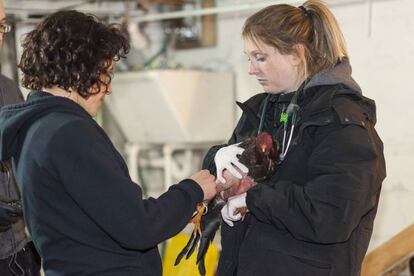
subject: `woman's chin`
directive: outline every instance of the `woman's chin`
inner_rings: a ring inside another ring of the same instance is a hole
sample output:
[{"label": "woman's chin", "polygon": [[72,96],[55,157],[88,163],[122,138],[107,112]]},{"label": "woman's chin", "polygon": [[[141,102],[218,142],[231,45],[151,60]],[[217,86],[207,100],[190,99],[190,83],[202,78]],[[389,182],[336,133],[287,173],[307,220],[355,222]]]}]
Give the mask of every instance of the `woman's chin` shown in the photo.
[{"label": "woman's chin", "polygon": [[265,84],[261,84],[262,87],[264,92],[272,94],[277,94],[282,92],[278,91],[281,89],[276,89],[275,87],[271,87],[271,86]]}]

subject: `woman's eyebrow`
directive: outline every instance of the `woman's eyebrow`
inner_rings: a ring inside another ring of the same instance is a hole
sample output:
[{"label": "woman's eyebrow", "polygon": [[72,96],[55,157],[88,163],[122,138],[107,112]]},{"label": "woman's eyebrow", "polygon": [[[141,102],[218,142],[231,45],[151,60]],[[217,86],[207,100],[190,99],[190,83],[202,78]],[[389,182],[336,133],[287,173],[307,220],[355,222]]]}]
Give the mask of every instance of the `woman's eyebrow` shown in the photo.
[{"label": "woman's eyebrow", "polygon": [[266,54],[260,51],[253,51],[252,50],[251,55],[255,56],[260,55],[266,55]]}]

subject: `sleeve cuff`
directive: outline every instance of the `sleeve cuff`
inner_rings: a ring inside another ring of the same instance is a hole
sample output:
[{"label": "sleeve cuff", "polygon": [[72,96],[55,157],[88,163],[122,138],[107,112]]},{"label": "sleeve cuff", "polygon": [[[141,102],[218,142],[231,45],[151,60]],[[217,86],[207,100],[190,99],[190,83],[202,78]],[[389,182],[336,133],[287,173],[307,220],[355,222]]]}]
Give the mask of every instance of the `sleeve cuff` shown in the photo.
[{"label": "sleeve cuff", "polygon": [[190,197],[192,199],[197,203],[199,203],[203,201],[204,197],[204,193],[200,186],[199,187],[198,183],[191,179],[184,179],[177,184],[171,187],[172,188],[177,188],[185,191]]}]

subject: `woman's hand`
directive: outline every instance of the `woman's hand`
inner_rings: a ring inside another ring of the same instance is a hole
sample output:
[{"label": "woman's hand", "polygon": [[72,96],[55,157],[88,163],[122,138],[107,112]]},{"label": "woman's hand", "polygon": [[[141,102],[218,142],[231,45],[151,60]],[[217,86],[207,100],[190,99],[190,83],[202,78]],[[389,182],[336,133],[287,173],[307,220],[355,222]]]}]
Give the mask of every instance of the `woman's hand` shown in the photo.
[{"label": "woman's hand", "polygon": [[226,224],[227,224],[231,227],[233,227],[235,221],[238,221],[243,218],[243,215],[237,210],[239,209],[247,207],[246,204],[246,193],[242,193],[244,194],[237,195],[229,198],[228,201],[221,211],[222,217]]},{"label": "woman's hand", "polygon": [[227,183],[223,176],[223,171],[226,170],[236,178],[241,179],[242,177],[241,173],[237,170],[239,170],[244,173],[248,173],[248,168],[244,165],[240,163],[237,156],[243,153],[244,149],[238,146],[238,144],[234,144],[222,148],[219,150],[217,152],[214,159],[216,167],[217,180],[222,183]]},{"label": "woman's hand", "polygon": [[202,200],[210,200],[215,196],[217,192],[216,188],[217,188],[214,175],[210,174],[211,173],[207,170],[202,170],[200,171],[195,173],[189,178],[195,181],[200,187],[203,191],[204,195],[204,199]]}]

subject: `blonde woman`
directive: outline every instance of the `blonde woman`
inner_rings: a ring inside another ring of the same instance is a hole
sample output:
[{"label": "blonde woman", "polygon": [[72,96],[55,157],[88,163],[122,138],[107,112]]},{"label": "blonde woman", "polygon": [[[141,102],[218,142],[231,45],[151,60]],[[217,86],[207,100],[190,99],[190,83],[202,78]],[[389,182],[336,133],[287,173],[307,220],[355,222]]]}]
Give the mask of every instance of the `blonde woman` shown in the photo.
[{"label": "blonde woman", "polygon": [[[382,143],[374,128],[376,120],[374,101],[363,96],[360,88],[351,75],[351,67],[343,36],[334,16],[322,1],[309,0],[299,7],[283,4],[266,7],[248,18],[244,26],[242,35],[245,42],[245,52],[249,61],[249,73],[262,85],[264,92],[254,96],[241,105],[243,114],[228,144],[213,147],[207,154],[203,165],[224,181],[233,172],[235,178],[240,177],[234,170],[240,150],[235,144],[262,131],[270,132],[280,143],[280,159],[275,173],[270,179],[260,183],[246,193],[230,199],[222,210],[222,249],[217,275],[304,275],[308,276],[339,275],[359,275],[361,264],[370,240],[382,182],[386,175]],[[249,211],[244,221],[234,210],[241,207],[247,207]]]}]

